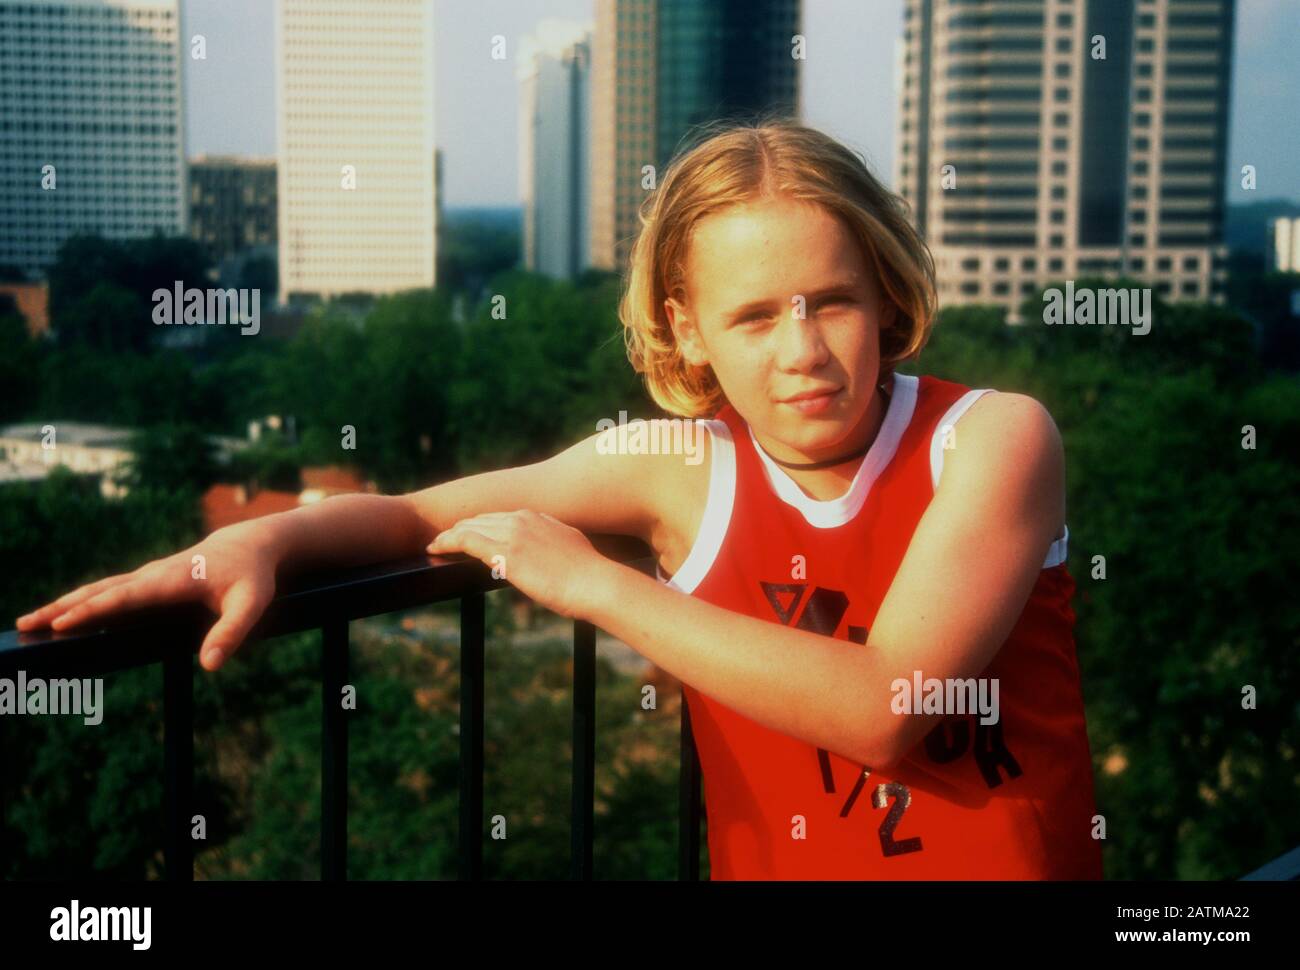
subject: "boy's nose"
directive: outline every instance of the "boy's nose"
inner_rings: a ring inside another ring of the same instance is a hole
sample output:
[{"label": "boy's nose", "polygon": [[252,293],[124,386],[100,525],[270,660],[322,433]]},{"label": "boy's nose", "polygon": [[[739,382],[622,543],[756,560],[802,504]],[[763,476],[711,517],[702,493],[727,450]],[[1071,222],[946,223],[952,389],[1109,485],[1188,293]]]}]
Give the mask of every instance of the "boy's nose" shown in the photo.
[{"label": "boy's nose", "polygon": [[828,350],[816,319],[797,319],[792,312],[782,323],[779,336],[778,367],[783,370],[802,373],[811,371],[824,364],[829,357]]}]

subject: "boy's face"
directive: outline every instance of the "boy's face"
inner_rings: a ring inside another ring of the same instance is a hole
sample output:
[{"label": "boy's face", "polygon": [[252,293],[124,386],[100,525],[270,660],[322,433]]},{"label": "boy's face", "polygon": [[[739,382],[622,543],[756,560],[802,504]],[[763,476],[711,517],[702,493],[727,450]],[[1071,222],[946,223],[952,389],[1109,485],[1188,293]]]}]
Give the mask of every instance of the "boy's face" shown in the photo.
[{"label": "boy's face", "polygon": [[[817,461],[854,449],[865,441],[879,373],[879,334],[883,307],[877,285],[855,238],[838,217],[817,205],[783,197],[729,208],[698,221],[687,257],[687,307],[668,299],[665,310],[688,362],[711,366],[727,398],[772,456],[791,461]],[[799,404],[790,399],[812,391],[829,394]]]}]

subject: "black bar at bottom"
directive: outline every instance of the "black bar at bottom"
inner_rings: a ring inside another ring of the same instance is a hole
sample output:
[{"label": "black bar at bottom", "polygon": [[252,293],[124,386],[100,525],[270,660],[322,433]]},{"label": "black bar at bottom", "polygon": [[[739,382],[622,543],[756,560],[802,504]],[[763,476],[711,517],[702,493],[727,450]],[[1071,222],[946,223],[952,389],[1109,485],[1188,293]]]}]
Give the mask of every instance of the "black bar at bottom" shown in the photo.
[{"label": "black bar at bottom", "polygon": [[596,689],[595,680],[595,628],[591,623],[579,620],[574,623],[574,671],[573,696],[571,852],[571,879],[592,880],[593,850],[594,758]]},{"label": "black bar at bottom", "polygon": [[164,698],[164,768],[165,776],[164,799],[164,854],[165,876],[168,881],[193,881],[193,842],[191,834],[193,801],[193,650],[179,647],[163,659]]},{"label": "black bar at bottom", "polygon": [[459,879],[469,881],[482,879],[483,830],[484,641],[485,625],[485,600],[483,592],[464,595],[461,600],[460,732],[459,785],[460,795],[459,844]]},{"label": "black bar at bottom", "polygon": [[699,881],[700,827],[700,798],[701,778],[697,752],[694,742],[686,696],[683,689],[681,701],[681,714],[679,844],[678,878],[682,881]]},{"label": "black bar at bottom", "polygon": [[349,668],[348,622],[346,618],[333,617],[322,626],[321,699],[322,703],[321,780],[321,880],[326,881],[345,881],[347,874],[348,788],[348,732],[343,690],[347,683]]}]

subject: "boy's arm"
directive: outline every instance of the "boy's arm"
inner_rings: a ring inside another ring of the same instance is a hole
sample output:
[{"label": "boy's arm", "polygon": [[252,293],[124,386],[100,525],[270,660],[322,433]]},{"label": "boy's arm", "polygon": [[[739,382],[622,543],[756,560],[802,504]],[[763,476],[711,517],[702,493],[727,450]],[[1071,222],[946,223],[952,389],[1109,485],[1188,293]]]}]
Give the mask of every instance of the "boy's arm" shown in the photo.
[{"label": "boy's arm", "polygon": [[548,459],[531,464],[472,475],[403,495],[348,494],[330,497],[316,504],[265,517],[266,540],[279,564],[285,568],[359,565],[419,555],[436,535],[461,519],[486,512],[528,509],[546,513],[583,532],[627,534],[648,540],[659,515],[654,499],[668,490],[659,487],[673,458],[665,455],[599,453],[596,433]]},{"label": "boy's arm", "polygon": [[[891,709],[894,681],[921,670],[923,679],[979,677],[1002,646],[1023,610],[1049,548],[1064,522],[1064,459],[1059,436],[1049,414],[1033,398],[1004,393],[982,397],[959,422],[960,446],[948,456],[938,490],[920,522],[863,646],[730,611],[676,592],[625,566],[591,559],[584,569],[579,614],[631,646],[656,665],[758,723],[881,770],[904,756],[934,725],[938,715],[899,715]],[[493,546],[470,537],[470,542],[490,557]]]},{"label": "boy's arm", "polygon": [[660,515],[655,501],[662,495],[669,464],[683,459],[667,455],[601,453],[598,446],[600,431],[542,462],[465,477],[404,496],[426,525],[428,535],[421,547],[459,520],[483,513],[527,509],[547,514],[583,532],[631,535],[647,540]]}]

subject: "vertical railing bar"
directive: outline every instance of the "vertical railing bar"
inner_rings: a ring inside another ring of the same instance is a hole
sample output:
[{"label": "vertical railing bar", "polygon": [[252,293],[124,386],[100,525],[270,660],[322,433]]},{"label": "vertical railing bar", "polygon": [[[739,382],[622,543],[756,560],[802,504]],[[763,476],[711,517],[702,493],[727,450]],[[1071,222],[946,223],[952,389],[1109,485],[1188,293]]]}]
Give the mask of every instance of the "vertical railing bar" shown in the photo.
[{"label": "vertical railing bar", "polygon": [[699,877],[700,827],[700,798],[701,778],[697,751],[695,746],[684,686],[681,699],[680,768],[679,795],[679,851],[678,878],[682,881],[697,881]]},{"label": "vertical railing bar", "polygon": [[483,592],[465,594],[461,599],[461,651],[459,735],[460,739],[459,778],[460,802],[459,835],[459,879],[476,882],[482,878],[483,844],[483,781],[485,597]]},{"label": "vertical railing bar", "polygon": [[595,627],[587,621],[577,620],[574,625],[574,652],[571,825],[571,880],[591,880],[593,856],[595,708],[596,698],[595,671]]},{"label": "vertical railing bar", "polygon": [[321,751],[321,880],[334,882],[347,880],[348,786],[348,735],[346,711],[343,705],[343,691],[349,675],[349,627],[347,618],[332,617],[322,625],[321,688],[322,722]]},{"label": "vertical railing bar", "polygon": [[193,841],[191,837],[194,763],[193,756],[193,650],[181,647],[168,653],[163,660],[164,700],[164,855],[165,877],[168,881],[193,881]]}]

